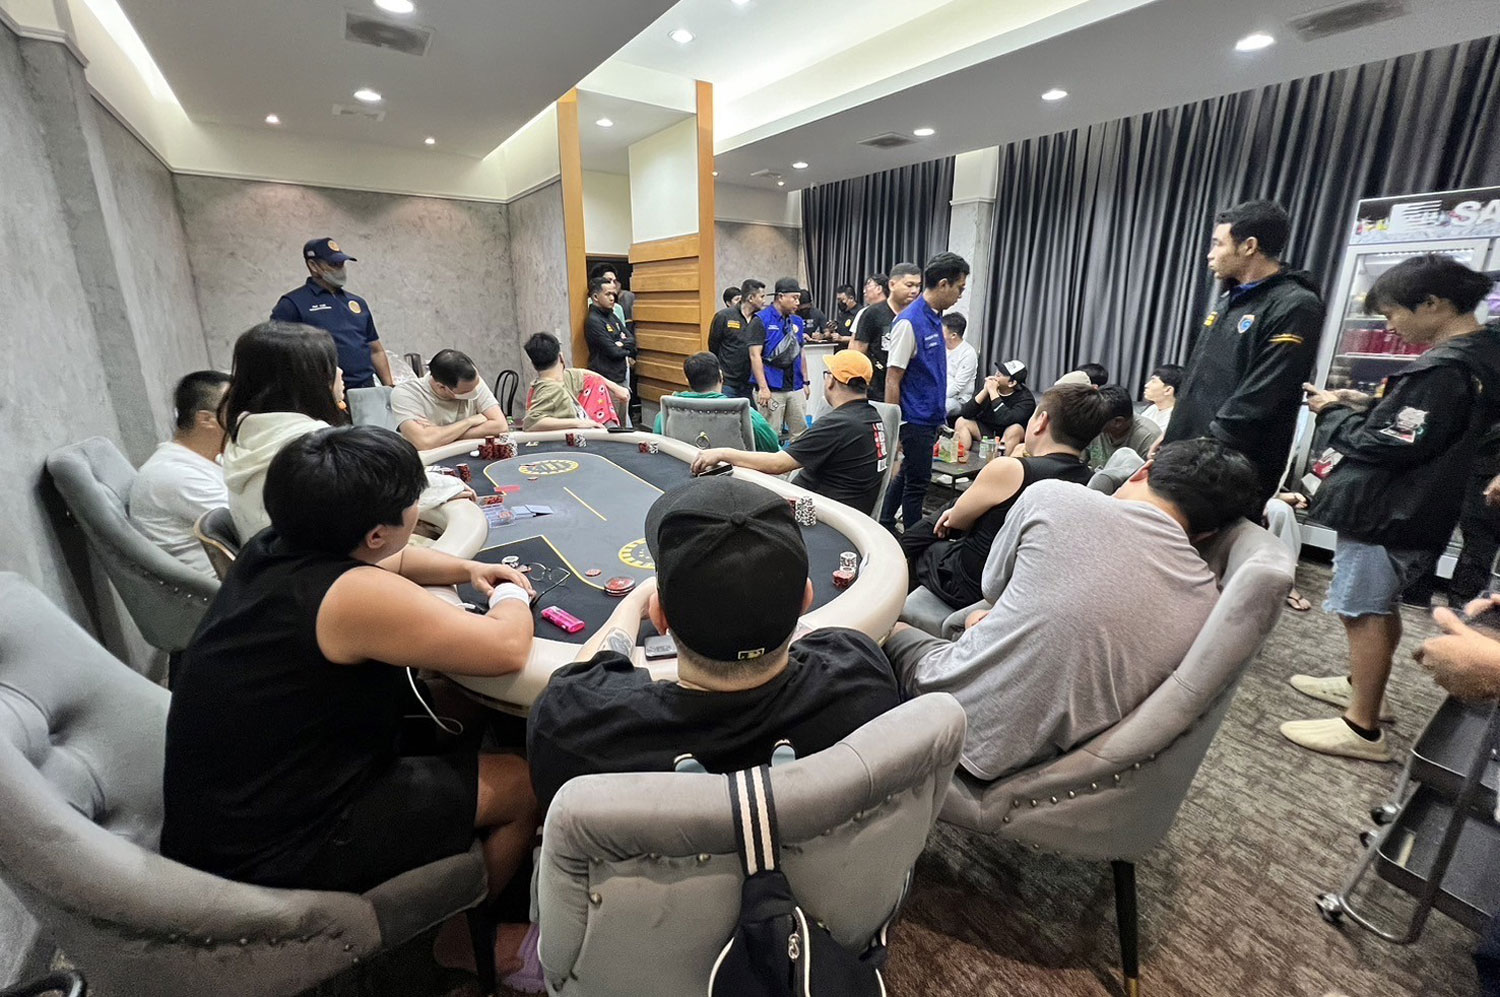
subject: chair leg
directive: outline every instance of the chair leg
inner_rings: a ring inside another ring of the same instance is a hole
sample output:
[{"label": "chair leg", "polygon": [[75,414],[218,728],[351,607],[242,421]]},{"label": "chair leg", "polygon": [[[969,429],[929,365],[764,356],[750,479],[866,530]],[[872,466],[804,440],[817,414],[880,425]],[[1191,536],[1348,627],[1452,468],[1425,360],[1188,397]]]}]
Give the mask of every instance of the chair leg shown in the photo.
[{"label": "chair leg", "polygon": [[489,903],[483,903],[465,912],[475,957],[475,963],[481,997],[493,997],[498,990],[495,967],[495,950],[497,926]]},{"label": "chair leg", "polygon": [[1135,866],[1131,861],[1112,861],[1115,892],[1118,931],[1120,943],[1124,988],[1126,997],[1139,997],[1138,934],[1138,917]]}]

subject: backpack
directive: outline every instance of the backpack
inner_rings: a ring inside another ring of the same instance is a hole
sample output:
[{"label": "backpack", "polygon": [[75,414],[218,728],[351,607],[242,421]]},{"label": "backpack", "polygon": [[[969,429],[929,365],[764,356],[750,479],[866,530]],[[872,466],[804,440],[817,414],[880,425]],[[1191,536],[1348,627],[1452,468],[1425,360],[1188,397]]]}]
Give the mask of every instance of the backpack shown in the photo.
[{"label": "backpack", "polygon": [[862,954],[852,954],[834,939],[825,925],[808,916],[797,902],[779,865],[779,838],[768,765],[727,775],[738,849],[745,878],[737,927],[713,965],[708,986],[708,997],[884,997],[886,992],[880,970],[886,959],[885,925]]}]

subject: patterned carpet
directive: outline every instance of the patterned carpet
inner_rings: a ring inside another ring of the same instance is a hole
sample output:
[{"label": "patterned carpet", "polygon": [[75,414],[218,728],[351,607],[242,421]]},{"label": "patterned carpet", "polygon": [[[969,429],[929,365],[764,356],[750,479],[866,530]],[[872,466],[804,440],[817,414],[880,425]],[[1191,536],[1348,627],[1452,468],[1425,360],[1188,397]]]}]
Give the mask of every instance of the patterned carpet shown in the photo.
[{"label": "patterned carpet", "polygon": [[[1312,903],[1317,893],[1337,886],[1361,851],[1356,835],[1369,824],[1368,808],[1383,801],[1398,775],[1398,767],[1315,757],[1283,740],[1275,728],[1281,721],[1335,713],[1291,690],[1285,679],[1297,670],[1323,674],[1340,668],[1346,647],[1339,625],[1316,609],[1308,613],[1287,612],[1244,683],[1165,845],[1140,866],[1142,993],[1158,997],[1321,997],[1332,992],[1355,997],[1462,997],[1478,993],[1470,956],[1474,936],[1436,913],[1418,943],[1403,949],[1351,927],[1335,928],[1322,921]],[[1041,855],[939,824],[918,866],[914,891],[893,937],[888,983],[892,997],[938,994],[1091,997],[1122,994],[1109,867]],[[471,980],[433,968],[425,938],[324,989],[328,995],[468,995],[477,992]],[[1398,719],[1390,734],[1403,754],[1442,697],[1410,659],[1410,650],[1435,629],[1424,612],[1406,609],[1408,628],[1388,695]],[[1328,565],[1306,561],[1299,568],[1299,585],[1316,606],[1329,580]],[[1382,883],[1365,892],[1392,899]],[[1404,898],[1396,897],[1391,909],[1405,913]]]}]

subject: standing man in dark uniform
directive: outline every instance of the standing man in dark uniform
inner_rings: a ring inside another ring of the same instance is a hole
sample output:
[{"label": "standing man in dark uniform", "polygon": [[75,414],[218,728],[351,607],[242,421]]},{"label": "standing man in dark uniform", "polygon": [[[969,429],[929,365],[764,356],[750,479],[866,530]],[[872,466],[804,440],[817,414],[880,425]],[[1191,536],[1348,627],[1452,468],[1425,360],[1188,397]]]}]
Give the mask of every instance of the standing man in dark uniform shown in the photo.
[{"label": "standing man in dark uniform", "polygon": [[752,399],[752,408],[754,395],[751,385],[751,371],[748,332],[751,320],[764,304],[764,283],[751,277],[741,284],[739,301],[717,312],[711,324],[708,340],[708,350],[718,357],[724,380],[722,391],[727,397]]},{"label": "standing man in dark uniform", "polygon": [[630,360],[634,350],[634,343],[615,307],[614,281],[609,275],[591,277],[589,284],[590,306],[585,319],[585,337],[589,352],[588,368],[614,383],[628,388]]},{"label": "standing man in dark uniform", "polygon": [[1287,269],[1280,259],[1290,233],[1287,212],[1271,201],[1250,201],[1218,214],[1208,257],[1209,267],[1226,288],[1205,320],[1162,443],[1209,436],[1243,453],[1255,465],[1260,485],[1258,509],[1276,493],[1290,451],[1302,401],[1302,386],[1313,367],[1325,311],[1317,283],[1309,273]]},{"label": "standing man in dark uniform", "polygon": [[833,320],[835,341],[842,347],[848,347],[853,337],[855,321],[859,313],[855,287],[850,284],[839,285],[836,294],[836,313]]},{"label": "standing man in dark uniform", "polygon": [[892,267],[888,279],[888,292],[881,303],[870,303],[861,313],[857,322],[851,347],[870,356],[874,370],[870,396],[872,400],[885,401],[885,391],[887,360],[892,337],[892,325],[897,315],[915,301],[922,291],[922,270],[914,264],[903,262]]},{"label": "standing man in dark uniform", "polygon": [[331,237],[310,240],[303,246],[303,258],[310,275],[305,285],[283,295],[272,309],[270,319],[307,324],[329,332],[337,347],[338,362],[346,389],[375,386],[376,382],[391,387],[394,383],[384,348],[379,338],[368,303],[362,297],[345,291],[346,273],[345,263],[357,259],[343,252]]}]

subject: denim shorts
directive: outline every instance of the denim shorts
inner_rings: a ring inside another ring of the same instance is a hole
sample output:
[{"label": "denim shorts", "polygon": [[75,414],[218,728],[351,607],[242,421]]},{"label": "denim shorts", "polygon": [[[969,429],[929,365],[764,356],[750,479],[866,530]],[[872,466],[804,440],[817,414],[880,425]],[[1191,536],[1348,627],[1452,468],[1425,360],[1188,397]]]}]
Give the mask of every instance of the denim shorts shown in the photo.
[{"label": "denim shorts", "polygon": [[1436,562],[1437,552],[1392,548],[1340,536],[1335,543],[1333,577],[1323,607],[1324,611],[1348,618],[1370,615],[1388,615],[1395,611],[1403,590],[1427,572]]}]

